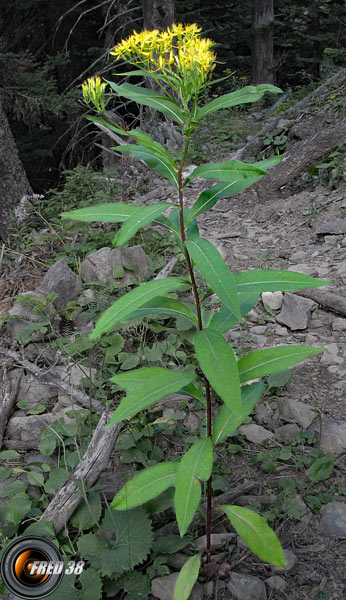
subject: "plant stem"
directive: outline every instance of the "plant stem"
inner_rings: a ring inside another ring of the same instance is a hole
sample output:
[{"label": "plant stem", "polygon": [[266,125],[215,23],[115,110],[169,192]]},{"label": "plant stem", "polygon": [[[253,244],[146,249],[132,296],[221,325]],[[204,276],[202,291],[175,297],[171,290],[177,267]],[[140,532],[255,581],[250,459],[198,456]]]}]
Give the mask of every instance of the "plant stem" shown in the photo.
[{"label": "plant stem", "polygon": [[[184,208],[182,182],[182,172],[186,160],[190,138],[190,134],[186,135],[185,144],[183,155],[178,168],[178,186],[179,196],[180,218],[181,239],[187,263],[190,278],[195,299],[199,330],[203,329],[201,306],[196,282],[192,265],[191,259],[185,244],[186,236],[185,237]],[[211,522],[212,500],[212,475],[207,482],[207,505],[206,528],[206,562],[210,563],[211,537]],[[207,436],[211,438],[212,432],[212,425],[211,402],[210,385],[208,379],[204,377],[206,393],[207,409]]]}]

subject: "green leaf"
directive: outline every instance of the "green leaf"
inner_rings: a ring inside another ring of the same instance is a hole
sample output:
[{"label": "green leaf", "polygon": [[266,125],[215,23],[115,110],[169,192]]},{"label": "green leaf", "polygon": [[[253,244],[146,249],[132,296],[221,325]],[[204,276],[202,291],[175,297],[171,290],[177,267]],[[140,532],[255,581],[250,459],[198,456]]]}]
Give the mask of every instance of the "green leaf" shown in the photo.
[{"label": "green leaf", "polygon": [[89,529],[98,523],[101,515],[102,508],[100,495],[95,492],[89,492],[87,495],[87,502],[84,500],[82,501],[74,512],[70,520],[73,526],[77,528],[80,532],[84,530]]},{"label": "green leaf", "polygon": [[260,176],[260,177],[266,174],[265,170],[259,168],[253,164],[247,163],[232,159],[224,163],[209,163],[196,167],[192,173],[187,177],[185,182],[186,184],[196,177],[200,177],[208,179],[215,179],[231,184],[238,182],[240,180]]},{"label": "green leaf", "polygon": [[234,352],[221,334],[208,328],[205,328],[201,331],[197,331],[195,337],[195,351],[202,370],[205,375],[216,392],[223,400],[230,410],[240,410],[241,404],[241,392],[237,362]]},{"label": "green leaf", "polygon": [[41,453],[47,456],[50,456],[54,451],[58,443],[58,439],[57,435],[52,432],[51,429],[48,429],[48,428],[43,431],[41,435],[41,439],[39,445],[39,449]]},{"label": "green leaf", "polygon": [[170,487],[175,485],[176,473],[178,466],[176,463],[165,462],[141,471],[132,479],[127,482],[114,498],[111,504],[111,508],[119,510],[127,510],[140,505],[156,497]]},{"label": "green leaf", "polygon": [[174,184],[178,190],[178,175],[176,167],[159,152],[153,150],[141,145],[127,144],[113,147],[112,149],[122,154],[134,156],[136,158],[143,161],[155,170],[169,181]]},{"label": "green leaf", "polygon": [[224,511],[235,529],[252,552],[267,563],[273,564],[285,568],[285,559],[282,547],[275,533],[268,525],[264,518],[259,515],[255,512],[247,508],[234,505],[225,505],[221,507]]},{"label": "green leaf", "polygon": [[334,453],[330,453],[325,455],[320,458],[313,461],[308,470],[308,475],[311,481],[315,483],[326,479],[330,476],[333,470],[334,466]]},{"label": "green leaf", "polygon": [[209,115],[218,110],[232,107],[240,104],[258,101],[266,91],[274,93],[282,93],[281,89],[269,84],[261,84],[257,86],[247,86],[239,90],[224,95],[211,101],[197,111],[196,119],[198,121],[208,115]]},{"label": "green leaf", "polygon": [[6,506],[7,520],[16,525],[20,523],[29,512],[32,506],[32,502],[28,495],[24,492],[21,492],[14,495],[11,500]]},{"label": "green leaf", "polygon": [[110,203],[97,205],[62,213],[59,215],[63,219],[69,219],[87,222],[98,221],[102,222],[115,223],[126,221],[131,216],[140,210],[141,207],[123,203]]},{"label": "green leaf", "polygon": [[324,348],[313,347],[298,345],[282,345],[276,347],[260,350],[256,350],[242,357],[238,362],[239,373],[241,382],[247,381],[286,369],[304,360],[310,356],[323,352]]},{"label": "green leaf", "polygon": [[20,493],[25,492],[27,486],[23,481],[19,480],[13,480],[15,481],[11,481],[3,487],[2,488],[0,492],[0,498],[11,498],[15,495]]},{"label": "green leaf", "polygon": [[[213,314],[208,325],[208,328],[223,334],[230,330],[234,325],[238,323],[238,319],[230,309],[223,304],[219,311]],[[259,294],[255,293],[256,294],[239,294],[240,307],[240,311],[243,317],[258,303]]]},{"label": "green leaf", "polygon": [[38,486],[43,486],[44,484],[44,478],[42,474],[35,471],[29,471],[27,474],[28,480],[31,485]]},{"label": "green leaf", "polygon": [[101,600],[102,596],[102,585],[101,578],[94,568],[90,567],[86,570],[83,570],[82,574],[79,576],[79,580],[82,585],[82,589],[78,589],[74,586],[75,582],[75,577],[68,576],[64,576],[61,583],[55,592],[49,596],[50,600],[75,600]]},{"label": "green leaf", "polygon": [[113,241],[113,246],[120,246],[124,244],[141,228],[146,226],[150,223],[159,215],[172,205],[168,203],[161,203],[143,207],[133,215],[129,217],[122,227],[121,227]]},{"label": "green leaf", "polygon": [[134,318],[139,318],[151,315],[165,315],[176,318],[183,317],[187,318],[196,326],[198,322],[196,315],[194,315],[190,309],[180,302],[172,298],[159,296],[149,302],[129,315],[128,320]]},{"label": "green leaf", "polygon": [[178,467],[176,478],[176,487],[174,499],[174,506],[180,534],[182,538],[190,524],[197,509],[201,498],[201,487],[199,479],[205,480],[209,479],[212,470],[213,456],[211,438],[205,438],[197,441],[182,458]]},{"label": "green leaf", "polygon": [[[127,594],[125,600],[148,600],[150,591],[150,581],[148,576],[143,573],[136,571],[132,571],[124,575],[119,579],[114,582],[117,590],[126,590]],[[111,595],[113,596],[113,592]]]},{"label": "green leaf", "polygon": [[234,278],[238,293],[261,293],[265,291],[294,291],[302,289],[318,287],[331,284],[333,281],[320,280],[305,274],[298,273],[291,271],[269,270],[249,270],[234,274]]},{"label": "green leaf", "polygon": [[124,269],[122,265],[120,264],[115,264],[112,271],[112,275],[114,279],[121,279],[124,275]]},{"label": "green leaf", "polygon": [[191,383],[186,386],[180,390],[179,391],[180,395],[185,395],[196,399],[206,408],[207,404],[205,399],[203,395],[200,391],[195,385]]},{"label": "green leaf", "polygon": [[181,126],[184,126],[185,122],[184,116],[179,104],[167,97],[159,94],[159,93],[147,88],[141,88],[135,85],[127,84],[118,85],[112,82],[107,82],[116,93],[121,96],[143,105],[149,106],[170,117],[170,118]]},{"label": "green leaf", "polygon": [[184,279],[177,277],[171,277],[165,279],[149,281],[140,285],[136,288],[121,297],[109,308],[105,311],[97,322],[95,328],[90,335],[91,340],[95,340],[103,333],[110,331],[116,323],[125,321],[128,316],[135,310],[139,308],[154,298],[161,295],[183,286],[187,283]]},{"label": "green leaf", "polygon": [[54,528],[52,523],[47,521],[40,520],[30,524],[23,532],[25,536],[38,536],[50,539],[55,539],[56,535]]},{"label": "green leaf", "polygon": [[290,369],[285,369],[285,370],[277,372],[273,374],[269,377],[267,381],[267,385],[271,388],[278,388],[283,387],[290,381],[291,377],[291,373]]},{"label": "green leaf", "polygon": [[118,511],[108,510],[101,524],[105,531],[115,534],[115,541],[111,542],[114,549],[112,570],[117,572],[131,569],[145,560],[152,546],[153,537],[152,539],[151,523],[148,517],[142,508],[136,508],[129,511]]},{"label": "green leaf", "polygon": [[209,241],[200,238],[186,242],[186,247],[204,278],[223,303],[236,315],[239,322],[242,318],[240,311],[239,300],[235,285],[234,278],[225,262],[216,248]]},{"label": "green leaf", "polygon": [[13,450],[5,450],[0,452],[0,458],[4,460],[6,460],[15,459],[20,457],[20,455],[17,451]]},{"label": "green leaf", "polygon": [[246,385],[241,388],[241,398],[242,402],[240,410],[230,410],[225,404],[220,408],[215,417],[213,423],[213,432],[212,439],[214,446],[218,443],[220,443],[239,427],[243,423],[245,419],[252,411],[255,406],[258,402],[265,391],[265,387],[263,382],[256,382],[250,385]]},{"label": "green leaf", "polygon": [[[138,375],[143,377],[143,382],[141,387],[137,387],[127,396],[123,399],[108,423],[107,428],[128,417],[136,415],[140,411],[150,406],[162,398],[176,392],[181,388],[195,380],[197,377],[195,373],[169,370],[161,367],[150,367],[137,370]],[[117,375],[111,378],[112,382],[122,385],[121,381],[122,375]]]},{"label": "green leaf", "polygon": [[52,470],[48,479],[44,485],[45,492],[49,494],[53,494],[57,492],[65,483],[69,477],[69,473],[64,468],[58,467]]},{"label": "green leaf", "polygon": [[180,551],[192,542],[192,538],[187,536],[183,538],[177,535],[171,534],[163,535],[159,537],[154,541],[153,548],[153,552],[156,554],[173,554]]},{"label": "green leaf", "polygon": [[197,580],[201,563],[201,555],[200,554],[193,556],[189,557],[182,568],[178,576],[175,587],[174,592],[174,600],[188,600],[193,587]]}]

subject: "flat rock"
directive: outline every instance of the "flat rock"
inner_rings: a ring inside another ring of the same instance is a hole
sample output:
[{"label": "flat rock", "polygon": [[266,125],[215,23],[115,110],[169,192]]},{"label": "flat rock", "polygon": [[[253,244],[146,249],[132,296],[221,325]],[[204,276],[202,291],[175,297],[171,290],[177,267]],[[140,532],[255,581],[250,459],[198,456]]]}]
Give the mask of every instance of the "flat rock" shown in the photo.
[{"label": "flat rock", "polygon": [[254,576],[236,572],[232,572],[230,576],[230,581],[227,586],[236,600],[267,600],[267,595],[265,585],[260,579]]},{"label": "flat rock", "polygon": [[62,258],[54,264],[50,268],[45,275],[41,285],[35,290],[45,296],[51,293],[57,293],[57,297],[53,304],[56,309],[59,310],[65,307],[68,302],[77,298],[81,290],[82,282],[79,276],[74,273],[67,264],[65,259]]},{"label": "flat rock", "polygon": [[344,318],[334,318],[332,322],[332,329],[335,331],[346,331],[346,319]]},{"label": "flat rock", "polygon": [[[178,577],[178,573],[173,573],[167,576],[164,576],[153,579],[151,583],[151,591],[153,595],[156,598],[160,600],[174,600],[174,590],[176,582]],[[203,587],[197,582],[193,588],[191,593],[188,600],[203,600]]]},{"label": "flat rock", "polygon": [[300,264],[293,265],[288,268],[288,271],[291,271],[300,273],[308,275],[315,276],[317,273],[316,267],[309,266],[304,263],[300,263]]},{"label": "flat rock", "polygon": [[319,530],[325,535],[330,538],[337,539],[346,539],[346,503],[338,502],[331,502],[321,507],[320,513],[322,518],[319,524]]},{"label": "flat rock", "polygon": [[317,235],[338,235],[346,233],[346,219],[337,219],[318,225],[316,232]]},{"label": "flat rock", "polygon": [[[86,257],[82,263],[81,268],[81,275],[86,281],[117,282],[123,287],[132,283],[132,276],[144,281],[149,271],[149,258],[145,253],[140,245],[125,248],[121,247],[112,249],[107,247],[99,249]],[[113,277],[113,270],[116,265],[121,265],[124,269],[124,274],[122,278],[117,279]],[[126,266],[130,267],[130,271],[126,269]]]},{"label": "flat rock", "polygon": [[337,271],[337,274],[342,276],[346,275],[346,259],[339,264],[336,273]]},{"label": "flat rock", "polygon": [[302,427],[305,430],[310,426],[316,417],[316,413],[313,408],[309,405],[299,401],[292,399],[283,397],[278,399],[278,405],[281,417],[286,421],[295,423]]},{"label": "flat rock", "polygon": [[283,299],[282,310],[276,318],[278,322],[289,327],[292,331],[305,329],[307,328],[313,311],[317,307],[317,303],[309,299],[286,292]]},{"label": "flat rock", "polygon": [[339,351],[338,346],[336,343],[332,343],[325,346],[325,350],[322,354],[320,359],[322,364],[332,365],[333,364],[344,364],[344,359],[340,356],[338,354]]},{"label": "flat rock", "polygon": [[45,429],[54,421],[62,417],[67,424],[72,422],[70,418],[66,417],[65,412],[71,410],[67,408],[55,413],[50,413],[39,415],[33,415],[18,417],[12,417],[9,421],[5,433],[6,438],[4,441],[4,446],[7,447],[7,441],[13,442],[17,442],[21,450],[37,448],[43,431]]},{"label": "flat rock", "polygon": [[[9,309],[8,314],[9,319],[6,325],[7,331],[12,339],[17,339],[23,330],[31,323],[46,321],[47,317],[52,317],[54,314],[54,308],[50,304],[45,310],[45,312],[35,312],[29,302],[24,301],[26,296],[33,296],[41,301],[45,301],[45,296],[36,290],[29,292],[25,292],[17,296],[22,300],[15,304]],[[38,337],[43,339],[43,333]]]},{"label": "flat rock", "polygon": [[272,570],[276,573],[283,573],[291,571],[295,566],[297,563],[298,559],[296,555],[289,549],[283,549],[284,554],[285,558],[285,568],[274,565],[272,566]]},{"label": "flat rock", "polygon": [[285,425],[277,428],[275,428],[274,432],[276,440],[283,443],[287,443],[290,440],[301,431],[297,424],[292,423],[292,424],[289,423]]},{"label": "flat rock", "polygon": [[263,305],[265,306],[265,305],[269,306],[269,308],[273,310],[277,310],[281,309],[283,301],[283,293],[280,291],[277,291],[273,292],[263,292],[261,296]]},{"label": "flat rock", "polygon": [[310,428],[319,438],[319,447],[326,453],[333,453],[337,455],[341,454],[346,451],[346,422],[341,420],[327,419],[329,420],[322,420],[322,424],[316,423]]},{"label": "flat rock", "polygon": [[270,431],[261,426],[256,424],[250,423],[251,424],[246,424],[239,427],[239,431],[246,436],[247,440],[254,443],[259,444],[266,440],[274,439],[274,434]]},{"label": "flat rock", "polygon": [[29,374],[22,376],[20,383],[17,398],[17,402],[22,401],[26,402],[28,409],[33,409],[42,404],[46,405],[47,401],[57,396],[58,394],[58,389],[53,386],[46,385],[33,380],[33,377]]},{"label": "flat rock", "polygon": [[271,589],[278,592],[284,592],[287,587],[287,583],[283,578],[278,575],[275,575],[270,577],[265,580],[266,585]]},{"label": "flat rock", "polygon": [[[226,543],[230,543],[232,541],[236,538],[236,534],[231,532],[226,532],[224,533],[219,533],[211,534],[211,549],[215,550],[217,549],[221,549]],[[195,542],[196,547],[199,552],[204,552],[206,545],[206,536],[204,535],[198,538]]]}]

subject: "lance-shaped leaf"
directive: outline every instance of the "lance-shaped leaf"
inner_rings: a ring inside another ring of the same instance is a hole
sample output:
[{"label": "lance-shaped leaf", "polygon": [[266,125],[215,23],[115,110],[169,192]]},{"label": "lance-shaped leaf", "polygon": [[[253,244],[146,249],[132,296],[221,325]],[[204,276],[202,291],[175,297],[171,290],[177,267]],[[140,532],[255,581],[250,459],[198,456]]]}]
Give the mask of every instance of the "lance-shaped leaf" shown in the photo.
[{"label": "lance-shaped leaf", "polygon": [[265,386],[263,382],[255,382],[254,384],[242,386],[241,391],[241,399],[242,403],[239,410],[229,409],[228,406],[224,405],[220,408],[215,417],[213,423],[213,431],[212,440],[214,445],[221,442],[225,439],[243,423],[245,419],[252,411],[265,391]]},{"label": "lance-shaped leaf", "polygon": [[237,361],[233,350],[220,333],[206,328],[201,331],[197,331],[195,337],[195,351],[202,370],[212,386],[217,393],[231,410],[240,410],[241,404],[241,393]]},{"label": "lance-shaped leaf", "polygon": [[109,203],[105,204],[97,205],[62,213],[60,216],[63,219],[69,219],[87,222],[98,221],[103,222],[114,223],[126,221],[131,216],[138,212],[141,207],[130,205],[123,203]]},{"label": "lance-shaped leaf", "polygon": [[[215,205],[217,201],[223,198],[235,195],[246,189],[262,178],[263,173],[244,178],[228,183],[222,182],[202,192],[197,200],[190,210],[185,221],[187,227],[195,217],[211,209]],[[254,163],[253,166],[257,167],[262,170],[264,170],[281,162],[282,156],[277,156],[266,160]],[[186,185],[187,182],[183,184]]]},{"label": "lance-shaped leaf", "polygon": [[211,114],[216,111],[221,109],[228,108],[241,104],[254,102],[260,99],[266,91],[274,93],[282,93],[281,89],[269,84],[261,84],[257,86],[247,86],[239,90],[224,95],[211,101],[197,111],[196,120],[200,120],[206,116]]},{"label": "lance-shaped leaf", "polygon": [[137,142],[146,147],[160,154],[167,159],[167,160],[175,169],[175,162],[171,156],[164,147],[164,146],[157,142],[147,133],[139,129],[137,129],[128,131],[128,135],[134,138]]},{"label": "lance-shaped leaf", "polygon": [[171,182],[178,188],[178,175],[176,167],[159,152],[153,149],[150,149],[142,145],[126,144],[124,145],[112,147],[112,149],[122,154],[134,156],[136,158],[143,161]]},{"label": "lance-shaped leaf", "polygon": [[291,271],[269,270],[249,270],[234,274],[234,278],[238,293],[261,293],[267,291],[296,291],[296,290],[323,286],[333,283],[332,281],[322,280],[300,273]]},{"label": "lance-shaped leaf", "polygon": [[194,384],[189,384],[183,388],[178,392],[182,395],[183,395],[194,398],[200,402],[205,409],[207,406],[207,404],[206,400],[203,395]]},{"label": "lance-shaped leaf", "polygon": [[234,505],[225,505],[221,507],[224,511],[235,529],[252,552],[267,563],[273,564],[285,568],[285,559],[283,550],[279,541],[274,531],[270,528],[265,519],[253,511],[247,508]]},{"label": "lance-shaped leaf", "polygon": [[97,322],[93,331],[91,332],[90,337],[93,340],[97,339],[101,334],[110,331],[115,324],[119,322],[124,322],[131,313],[156,297],[176,289],[178,289],[187,283],[184,279],[177,277],[171,277],[165,279],[157,280],[153,280],[142,284],[121,297],[109,308],[105,311]]},{"label": "lance-shaped leaf", "polygon": [[[112,415],[107,427],[109,427],[129,417],[133,417],[139,412],[150,406],[165,396],[175,393],[181,388],[195,380],[197,376],[193,373],[185,371],[175,371],[168,369],[157,367],[139,369],[139,376],[143,374],[144,380],[141,386],[137,384],[133,385],[129,394],[125,397]],[[110,378],[112,382],[122,385],[122,374]]]},{"label": "lance-shaped leaf", "polygon": [[[223,334],[227,332],[230,329],[238,322],[238,318],[234,314],[227,306],[223,305],[222,306],[219,311],[213,314],[208,324],[208,328]],[[239,294],[240,307],[240,311],[243,317],[257,304],[259,297],[259,293],[253,294]]]},{"label": "lance-shaped leaf", "polygon": [[238,362],[240,381],[244,382],[280,371],[282,371],[302,361],[310,356],[323,352],[324,348],[311,347],[300,345],[282,345],[276,347],[253,351],[241,358]]},{"label": "lance-shaped leaf", "polygon": [[200,554],[192,556],[187,559],[180,572],[177,579],[174,590],[174,600],[188,600],[191,592],[197,580],[201,563],[201,556]]},{"label": "lance-shaped leaf", "polygon": [[120,85],[118,85],[113,82],[107,82],[110,86],[118,95],[126,98],[143,105],[151,107],[165,114],[181,126],[184,126],[185,121],[183,113],[178,103],[171,99],[158,93],[153,90],[147,88],[143,88],[130,84],[125,83]]},{"label": "lance-shaped leaf", "polygon": [[243,162],[236,160],[231,160],[224,163],[210,163],[196,167],[189,177],[186,178],[186,183],[190,182],[193,178],[198,177],[209,179],[217,179],[229,183],[233,183],[242,179],[265,175],[266,171],[252,164]]},{"label": "lance-shaped leaf", "polygon": [[199,324],[196,315],[186,306],[177,300],[172,298],[159,296],[135,311],[130,315],[127,320],[134,318],[139,318],[152,315],[163,315],[176,318],[181,317],[187,318],[195,325]]},{"label": "lance-shaped leaf", "polygon": [[211,438],[205,438],[197,441],[193,445],[183,457],[179,464],[176,476],[176,487],[174,499],[174,506],[181,538],[184,535],[191,522],[200,502],[201,496],[201,490],[200,479],[204,481],[208,480],[211,474],[213,460],[213,456]]},{"label": "lance-shaped leaf", "polygon": [[235,314],[240,322],[242,318],[240,310],[238,294],[237,294],[233,277],[227,265],[218,251],[209,241],[201,238],[196,238],[186,242],[186,247],[204,278],[223,303]]},{"label": "lance-shaped leaf", "polygon": [[146,226],[154,220],[159,215],[172,205],[168,203],[161,203],[149,206],[140,207],[140,210],[135,213],[127,219],[123,226],[121,227],[113,241],[113,246],[120,246],[127,242],[141,228]]},{"label": "lance-shaped leaf", "polygon": [[114,498],[111,504],[111,508],[119,510],[128,510],[138,506],[156,497],[168,488],[175,485],[176,473],[178,467],[178,463],[164,462],[140,471],[134,478],[128,481],[121,489]]}]

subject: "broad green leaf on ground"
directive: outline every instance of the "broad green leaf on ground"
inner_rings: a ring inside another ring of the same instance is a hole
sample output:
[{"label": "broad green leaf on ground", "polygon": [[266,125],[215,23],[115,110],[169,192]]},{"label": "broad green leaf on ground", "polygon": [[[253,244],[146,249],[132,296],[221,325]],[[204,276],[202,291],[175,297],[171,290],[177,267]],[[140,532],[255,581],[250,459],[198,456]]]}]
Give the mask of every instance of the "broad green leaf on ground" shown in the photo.
[{"label": "broad green leaf on ground", "polygon": [[275,372],[284,370],[302,361],[311,356],[315,355],[324,351],[324,348],[311,347],[300,345],[284,345],[260,350],[255,350],[244,356],[238,362],[240,381],[245,382],[260,377],[271,374]]},{"label": "broad green leaf on ground", "polygon": [[215,417],[213,423],[213,429],[212,440],[214,445],[221,442],[225,439],[241,425],[259,401],[266,389],[263,382],[255,382],[253,384],[242,386],[241,391],[241,397],[242,403],[239,410],[230,410],[225,404],[220,408]]},{"label": "broad green leaf on ground", "polygon": [[199,324],[196,315],[186,306],[177,300],[172,298],[159,296],[149,302],[129,315],[127,320],[134,318],[139,318],[152,315],[165,315],[176,318],[181,317],[187,318],[195,325]]},{"label": "broad green leaf on ground", "polygon": [[[223,305],[222,306],[219,311],[213,314],[208,325],[208,328],[223,334],[230,330],[234,325],[238,323],[238,318],[234,314],[227,306]],[[240,311],[243,317],[244,316],[249,313],[252,308],[257,304],[259,297],[259,293],[254,293],[250,294],[239,294],[240,307]]]},{"label": "broad green leaf on ground", "polygon": [[233,159],[223,163],[209,163],[196,167],[192,173],[186,179],[186,184],[196,177],[201,177],[207,179],[214,179],[228,183],[233,183],[243,179],[265,175],[266,171],[250,163],[246,163]]},{"label": "broad green leaf on ground", "polygon": [[153,546],[153,552],[156,554],[173,554],[178,552],[192,542],[192,538],[188,536],[182,538],[178,535],[172,534],[162,535],[155,540]]},{"label": "broad green leaf on ground", "polygon": [[308,275],[303,274],[291,271],[269,270],[249,270],[234,274],[234,278],[238,293],[261,293],[267,291],[296,291],[296,290],[323,286],[331,284],[333,281],[321,280],[317,279]]},{"label": "broad green leaf on ground", "polygon": [[114,498],[111,504],[111,508],[119,510],[127,510],[140,505],[156,497],[168,488],[175,485],[176,473],[178,467],[177,463],[164,462],[141,471],[132,479],[127,482]]},{"label": "broad green leaf on ground", "polygon": [[[132,571],[125,574],[118,579],[113,580],[109,583],[113,584],[111,593],[105,595],[119,598],[118,591],[122,590],[126,590],[127,594],[124,600],[148,600],[150,592],[150,580],[148,574],[145,574],[139,571]],[[125,596],[121,595],[121,599]]]},{"label": "broad green leaf on ground", "polygon": [[239,90],[224,95],[211,101],[197,111],[196,120],[198,121],[206,116],[211,114],[216,111],[221,109],[228,108],[241,104],[254,102],[259,100],[265,92],[278,93],[282,93],[282,89],[269,84],[261,84],[257,86],[247,86]]},{"label": "broad green leaf on ground", "polygon": [[220,333],[205,327],[202,331],[197,331],[195,337],[195,351],[201,368],[203,372],[216,392],[221,398],[230,410],[240,410],[241,404],[241,392],[237,360],[233,350]]},{"label": "broad green leaf on ground", "polygon": [[110,331],[115,324],[119,322],[124,322],[131,313],[156,297],[184,286],[187,282],[183,279],[178,277],[172,277],[164,279],[158,280],[153,280],[142,284],[121,297],[109,308],[105,311],[97,322],[93,331],[90,333],[90,338],[95,341],[103,333]]},{"label": "broad green leaf on ground", "polygon": [[334,453],[330,453],[325,455],[320,458],[313,461],[308,470],[308,475],[311,481],[315,483],[326,479],[330,476],[333,470],[334,466]]},{"label": "broad green leaf on ground", "polygon": [[285,559],[282,547],[274,531],[268,525],[264,518],[259,515],[255,512],[247,508],[234,505],[225,505],[221,507],[224,511],[235,529],[252,552],[264,561],[281,567],[285,567]]},{"label": "broad green leaf on ground", "polygon": [[102,584],[100,575],[97,573],[95,568],[91,567],[83,571],[79,578],[80,584],[82,585],[82,589],[78,589],[74,586],[76,577],[65,575],[63,578],[61,583],[55,592],[49,596],[50,600],[101,600],[102,596]]},{"label": "broad green leaf on ground", "polygon": [[130,216],[122,226],[113,241],[113,246],[120,246],[127,242],[141,228],[146,226],[154,220],[159,215],[172,205],[168,203],[161,203],[158,204],[142,207],[134,215]]},{"label": "broad green leaf on ground", "polygon": [[186,242],[186,246],[188,251],[196,265],[208,284],[219,297],[222,302],[237,316],[239,322],[243,319],[241,314],[238,295],[235,287],[234,278],[227,265],[218,251],[209,241],[201,238],[197,238]]},{"label": "broad green leaf on ground", "polygon": [[190,596],[191,591],[197,580],[201,563],[201,555],[199,554],[194,556],[189,557],[182,568],[178,576],[175,587],[174,592],[174,600],[187,600]]},{"label": "broad green leaf on ground", "polygon": [[183,536],[191,522],[200,502],[201,496],[201,487],[199,479],[206,481],[210,476],[212,468],[213,456],[211,438],[205,438],[197,441],[193,445],[183,457],[179,464],[176,476],[176,487],[174,500],[174,504],[180,535]]},{"label": "broad green leaf on ground", "polygon": [[[30,524],[24,531],[23,534],[26,536],[38,536],[50,539],[55,540],[56,536],[56,533],[52,523],[48,521],[39,520]],[[58,542],[57,543],[58,546]]]},{"label": "broad green leaf on ground", "polygon": [[141,206],[135,206],[123,203],[108,203],[88,207],[67,212],[65,212],[60,215],[62,219],[67,219],[78,220],[86,222],[98,221],[102,222],[115,223],[126,221],[131,216],[140,210]]},{"label": "broad green leaf on ground", "polygon": [[142,160],[172,183],[178,188],[178,175],[176,166],[166,159],[166,157],[159,152],[154,150],[150,150],[146,146],[130,144],[123,145],[112,147],[112,149],[122,154],[134,156],[136,159]]},{"label": "broad green leaf on ground", "polygon": [[75,527],[80,531],[82,531],[90,528],[97,524],[101,516],[102,507],[100,495],[96,492],[89,492],[87,495],[87,501],[83,500],[74,512],[70,520],[71,524]]},{"label": "broad green leaf on ground", "polygon": [[173,100],[154,91],[148,88],[141,88],[135,85],[125,83],[125,84],[118,85],[113,82],[106,81],[110,86],[118,95],[126,98],[143,105],[149,106],[167,115],[175,122],[182,126],[185,124],[185,121],[183,113],[178,103]]},{"label": "broad green leaf on ground", "polygon": [[[181,388],[195,380],[197,377],[195,373],[178,371],[157,367],[153,367],[139,370],[149,372],[149,377],[141,387],[136,386],[121,402],[117,409],[112,415],[107,428],[121,421],[126,418],[134,416],[140,411],[150,406],[162,398],[170,394],[175,393]],[[116,375],[110,380],[118,384],[121,376]]]}]

